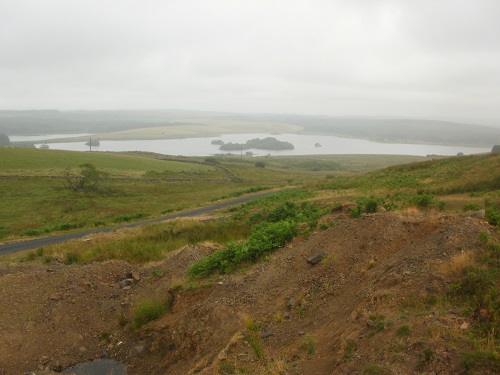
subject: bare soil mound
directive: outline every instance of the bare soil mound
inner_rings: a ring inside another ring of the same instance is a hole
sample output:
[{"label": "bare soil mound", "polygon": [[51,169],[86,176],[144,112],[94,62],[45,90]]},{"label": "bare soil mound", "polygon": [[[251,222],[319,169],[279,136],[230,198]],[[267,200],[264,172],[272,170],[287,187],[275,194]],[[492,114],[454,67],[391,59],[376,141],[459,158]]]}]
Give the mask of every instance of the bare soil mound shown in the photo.
[{"label": "bare soil mound", "polygon": [[[161,263],[146,266],[134,265],[119,261],[68,266],[63,264],[10,266],[0,269],[0,374],[18,374],[30,371],[59,371],[72,365],[102,357],[117,359],[125,363],[129,374],[244,374],[328,374],[391,373],[395,374],[428,373],[453,374],[461,372],[454,334],[469,329],[470,323],[453,309],[443,309],[435,297],[445,293],[452,278],[445,267],[453,256],[465,251],[478,251],[481,247],[480,232],[492,229],[486,222],[468,217],[416,212],[403,214],[386,212],[364,216],[358,219],[344,219],[337,213],[332,219],[339,223],[334,227],[296,240],[261,262],[234,274],[193,281],[187,279],[186,270],[189,265],[215,250],[219,246],[210,244],[191,246],[179,250]],[[154,321],[137,328],[132,325],[134,309],[144,300],[153,297],[169,300],[170,311]],[[323,260],[313,265],[307,260],[318,253]]]}]

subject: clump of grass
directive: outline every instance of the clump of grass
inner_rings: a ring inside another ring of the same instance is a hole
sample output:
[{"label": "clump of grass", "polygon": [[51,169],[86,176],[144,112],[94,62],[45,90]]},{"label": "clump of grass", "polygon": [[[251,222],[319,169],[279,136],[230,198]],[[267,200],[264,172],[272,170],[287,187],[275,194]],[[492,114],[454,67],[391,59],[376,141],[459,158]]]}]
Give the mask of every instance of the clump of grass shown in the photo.
[{"label": "clump of grass", "polygon": [[161,316],[166,310],[165,304],[162,300],[158,299],[145,299],[137,304],[133,312],[133,317],[132,321],[135,328],[139,328],[143,325],[150,322],[155,320]]},{"label": "clump of grass", "polygon": [[308,334],[307,333],[304,340],[301,345],[301,349],[303,349],[306,351],[309,358],[314,354],[316,350],[317,340],[316,336]]},{"label": "clump of grass", "polygon": [[352,339],[347,339],[344,345],[344,352],[343,357],[344,361],[348,360],[354,357],[356,351],[358,347],[358,345],[356,341]]},{"label": "clump of grass", "polygon": [[462,208],[463,211],[477,211],[481,209],[481,206],[477,205],[479,204],[471,203],[467,203],[469,204],[465,204]]},{"label": "clump of grass", "polygon": [[25,231],[20,234],[22,236],[38,236],[43,234],[46,233],[44,230],[38,229],[30,229]]},{"label": "clump of grass", "polygon": [[436,203],[436,199],[434,195],[430,194],[425,194],[421,193],[423,194],[417,194],[413,196],[408,197],[408,202],[417,206],[420,208],[425,208],[423,209],[429,208]]},{"label": "clump of grass", "polygon": [[137,220],[149,216],[148,214],[144,213],[138,213],[134,214],[124,214],[116,216],[113,220],[113,222],[117,223],[128,222],[133,220]]},{"label": "clump of grass", "polygon": [[363,369],[363,374],[372,375],[381,375],[388,374],[388,372],[383,368],[377,365],[373,364],[368,366]]},{"label": "clump of grass", "polygon": [[245,323],[247,331],[252,332],[260,332],[262,325],[261,323],[254,320],[254,319],[250,317],[245,320]]},{"label": "clump of grass", "polygon": [[440,268],[441,271],[452,276],[459,276],[463,274],[467,268],[472,267],[475,263],[475,254],[471,251],[462,251],[461,252],[452,256],[449,261],[441,265]]},{"label": "clump of grass", "polygon": [[74,251],[72,251],[66,253],[64,259],[64,264],[68,265],[71,264],[79,263],[81,260],[81,256],[78,252]]},{"label": "clump of grass", "polygon": [[471,370],[475,373],[476,370],[480,372],[489,373],[500,373],[500,356],[495,352],[477,351],[473,351],[464,354],[461,363],[461,367],[469,373]]},{"label": "clump of grass", "polygon": [[250,317],[245,320],[246,329],[248,333],[247,340],[254,352],[256,357],[260,361],[265,361],[266,355],[265,357],[265,352],[260,338],[261,330],[262,326],[260,322],[255,321],[253,318]]},{"label": "clump of grass", "polygon": [[396,330],[396,334],[399,336],[405,337],[409,337],[411,334],[411,327],[408,325],[402,325]]}]

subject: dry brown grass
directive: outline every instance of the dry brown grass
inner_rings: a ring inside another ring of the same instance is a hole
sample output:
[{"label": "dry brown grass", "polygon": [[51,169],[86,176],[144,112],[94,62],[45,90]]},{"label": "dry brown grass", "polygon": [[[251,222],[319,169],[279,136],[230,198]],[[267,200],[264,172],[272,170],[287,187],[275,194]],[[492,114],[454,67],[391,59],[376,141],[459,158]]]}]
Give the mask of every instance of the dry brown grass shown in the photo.
[{"label": "dry brown grass", "polygon": [[465,269],[474,265],[475,263],[475,254],[471,251],[462,251],[461,252],[452,256],[449,261],[442,263],[439,269],[442,273],[452,276],[456,277],[462,275]]}]

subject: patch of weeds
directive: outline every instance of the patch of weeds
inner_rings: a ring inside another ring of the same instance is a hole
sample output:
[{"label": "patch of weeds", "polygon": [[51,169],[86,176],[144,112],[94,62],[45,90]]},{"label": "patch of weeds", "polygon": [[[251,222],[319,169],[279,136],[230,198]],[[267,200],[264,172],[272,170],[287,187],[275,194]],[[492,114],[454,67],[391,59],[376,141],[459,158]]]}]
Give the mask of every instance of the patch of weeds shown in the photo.
[{"label": "patch of weeds", "polygon": [[38,229],[30,229],[25,231],[20,234],[22,236],[38,236],[43,234],[46,233],[44,230]]},{"label": "patch of weeds", "polygon": [[274,320],[276,323],[280,323],[283,322],[283,318],[281,314],[282,313],[276,313],[274,316]]},{"label": "patch of weeds", "polygon": [[172,285],[170,289],[174,292],[177,293],[181,293],[183,289],[183,285],[179,283]]},{"label": "patch of weeds", "polygon": [[496,203],[492,203],[489,201],[485,201],[485,210],[486,218],[490,224],[496,226],[500,226],[500,204]]},{"label": "patch of weeds", "polygon": [[299,318],[304,318],[306,312],[306,308],[303,306],[298,306],[297,309],[297,314]]},{"label": "patch of weeds", "polygon": [[425,298],[424,302],[426,306],[427,307],[431,307],[436,305],[438,301],[438,298],[436,296],[432,295]]},{"label": "patch of weeds", "polygon": [[338,223],[337,221],[327,220],[329,221],[324,221],[320,223],[318,229],[321,231],[323,231],[336,226]]},{"label": "patch of weeds", "polygon": [[118,223],[127,222],[144,218],[150,215],[146,214],[147,213],[137,213],[135,214],[125,214],[116,216],[113,220],[113,222]]},{"label": "patch of weeds", "polygon": [[447,202],[440,200],[438,200],[437,203],[437,209],[440,211],[444,211],[447,205]]},{"label": "patch of weeds", "polygon": [[411,334],[411,327],[408,325],[402,325],[396,330],[396,334],[399,336],[405,337],[409,337]]},{"label": "patch of weeds", "polygon": [[222,364],[221,362],[219,369],[218,374],[223,375],[234,375],[238,373],[235,364],[234,364],[230,362],[223,362]]},{"label": "patch of weeds", "polygon": [[36,253],[37,252],[34,251],[30,252],[25,256],[23,260],[28,262],[31,261],[35,260],[37,257]]},{"label": "patch of weeds", "polygon": [[110,338],[110,334],[107,332],[102,332],[100,336],[100,340],[103,341],[107,341],[105,342],[109,341]]},{"label": "patch of weeds", "polygon": [[99,227],[108,225],[107,224],[107,222],[103,220],[98,220],[93,223],[94,228],[95,227]]},{"label": "patch of weeds", "polygon": [[138,303],[133,312],[133,324],[135,328],[139,328],[143,325],[150,322],[155,320],[161,316],[166,310],[165,304],[161,300],[155,299],[147,299]]},{"label": "patch of weeds", "polygon": [[302,349],[306,351],[308,355],[310,359],[315,352],[316,348],[317,340],[316,336],[308,334],[305,337],[305,338],[300,347]]},{"label": "patch of weeds", "polygon": [[479,233],[479,237],[480,241],[484,244],[487,244],[490,240],[491,236],[489,232],[487,230],[483,230]]},{"label": "patch of weeds", "polygon": [[500,357],[498,353],[494,352],[476,351],[464,353],[462,360],[460,364],[462,368],[468,372],[473,371],[486,372],[488,369],[492,373],[500,373]]},{"label": "patch of weeds", "polygon": [[160,270],[156,269],[151,269],[149,273],[149,277],[147,277],[151,280],[155,280],[161,277],[161,273]]},{"label": "patch of weeds", "polygon": [[376,260],[374,259],[370,260],[370,261],[367,268],[368,270],[372,269],[375,265],[376,264]]},{"label": "patch of weeds", "polygon": [[389,345],[388,350],[390,352],[402,352],[407,350],[408,349],[408,345],[405,343],[401,343],[395,342],[397,343],[391,343],[393,344]]},{"label": "patch of weeds", "polygon": [[476,267],[469,267],[464,270],[464,274],[460,280],[456,283],[451,285],[451,294],[456,297],[463,300],[470,298],[472,299],[477,307],[485,305],[487,301],[491,299],[491,293],[497,294],[494,288],[494,284],[492,274],[485,269]]},{"label": "patch of weeds", "polygon": [[388,372],[383,368],[377,365],[373,364],[368,366],[363,369],[363,374],[374,375],[381,375],[388,374]]},{"label": "patch of weeds", "polygon": [[429,208],[436,203],[436,199],[434,195],[430,194],[425,194],[421,193],[413,196],[408,197],[407,200],[408,202],[417,206],[418,207],[426,209]]},{"label": "patch of weeds", "polygon": [[215,252],[208,257],[192,265],[188,270],[189,276],[198,278],[206,277],[217,271],[224,274],[230,273],[240,264],[251,261],[255,262],[269,253],[283,246],[294,238],[297,233],[297,223],[294,221],[280,221],[272,223],[264,222],[253,226],[248,240],[244,242],[231,243],[224,248]]},{"label": "patch of weeds", "polygon": [[247,331],[252,332],[260,332],[260,331],[262,327],[262,323],[256,321],[252,318],[250,317],[245,320],[245,323]]},{"label": "patch of weeds", "polygon": [[118,326],[125,327],[127,325],[128,321],[124,313],[120,313],[117,317],[117,323],[120,325]]},{"label": "patch of weeds", "polygon": [[344,348],[343,360],[346,361],[353,358],[358,347],[358,345],[356,341],[352,339],[347,339],[345,343]]},{"label": "patch of weeds", "polygon": [[431,362],[434,358],[436,355],[435,351],[433,349],[429,348],[424,348],[420,354],[420,360],[423,364],[427,364]]},{"label": "patch of weeds", "polygon": [[260,337],[262,327],[261,323],[254,320],[254,319],[250,317],[245,320],[245,325],[248,333],[247,340],[254,352],[256,357],[260,361],[265,361],[265,353]]},{"label": "patch of weeds", "polygon": [[374,327],[376,332],[382,332],[385,328],[385,323],[383,321],[380,321],[376,322]]},{"label": "patch of weeds", "polygon": [[380,333],[381,332],[385,329],[386,325],[384,321],[386,317],[383,315],[371,315],[369,318],[371,322],[374,331],[373,333],[372,331],[370,336],[372,336],[376,333]]},{"label": "patch of weeds", "polygon": [[79,254],[76,252],[72,251],[65,254],[64,263],[64,264],[68,265],[73,264],[80,262],[81,258],[80,254]]},{"label": "patch of weeds", "polygon": [[481,209],[481,206],[477,205],[479,204],[472,203],[468,203],[470,204],[465,204],[462,208],[463,211],[477,211]]},{"label": "patch of weeds", "polygon": [[265,353],[261,340],[255,335],[249,335],[248,337],[248,341],[250,345],[253,350],[255,355],[259,361],[265,361],[266,355],[265,357]]}]

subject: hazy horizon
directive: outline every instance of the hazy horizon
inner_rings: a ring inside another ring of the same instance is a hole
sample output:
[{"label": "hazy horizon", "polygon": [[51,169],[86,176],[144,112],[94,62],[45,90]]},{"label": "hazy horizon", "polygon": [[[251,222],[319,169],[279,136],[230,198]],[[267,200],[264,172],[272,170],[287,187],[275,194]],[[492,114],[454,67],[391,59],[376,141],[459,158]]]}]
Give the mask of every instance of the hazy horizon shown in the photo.
[{"label": "hazy horizon", "polygon": [[62,111],[87,110],[142,110],[165,108],[249,114],[256,113],[338,116],[372,116],[441,119],[499,126],[496,120],[500,118],[500,2],[493,0],[454,0],[407,2],[392,0],[277,0],[273,1],[213,0],[202,2],[191,0],[105,1],[85,0],[2,0],[0,4],[0,110],[58,109]]}]

